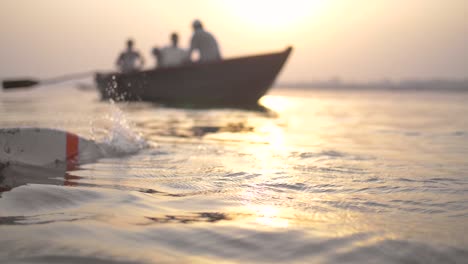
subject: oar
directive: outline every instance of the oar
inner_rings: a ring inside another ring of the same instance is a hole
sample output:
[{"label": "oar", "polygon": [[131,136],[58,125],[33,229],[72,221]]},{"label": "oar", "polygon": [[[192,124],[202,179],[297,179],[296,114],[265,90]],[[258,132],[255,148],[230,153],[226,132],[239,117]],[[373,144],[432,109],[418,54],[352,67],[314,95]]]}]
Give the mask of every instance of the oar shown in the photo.
[{"label": "oar", "polygon": [[27,88],[29,88],[37,85],[41,85],[54,84],[71,80],[87,77],[95,73],[94,71],[90,71],[86,72],[78,73],[63,75],[58,77],[47,79],[42,80],[32,79],[25,79],[7,80],[3,80],[2,84],[3,88],[4,89]]},{"label": "oar", "polygon": [[103,149],[95,141],[87,139],[65,131],[45,128],[0,128],[0,166],[4,166],[10,164],[30,165],[43,167],[54,166],[58,161],[71,165],[93,162],[104,155]]}]

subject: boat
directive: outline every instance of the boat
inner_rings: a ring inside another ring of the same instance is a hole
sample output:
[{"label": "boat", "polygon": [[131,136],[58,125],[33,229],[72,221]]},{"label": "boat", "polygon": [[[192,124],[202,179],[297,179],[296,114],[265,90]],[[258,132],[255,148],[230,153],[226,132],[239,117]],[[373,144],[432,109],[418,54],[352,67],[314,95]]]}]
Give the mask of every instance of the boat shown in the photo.
[{"label": "boat", "polygon": [[193,63],[175,67],[159,68],[129,73],[96,73],[95,80],[103,100],[112,99],[118,101],[145,101],[185,107],[240,107],[257,105],[258,100],[265,94],[272,85],[292,51],[292,46],[283,51],[266,54],[241,57],[206,63]]}]

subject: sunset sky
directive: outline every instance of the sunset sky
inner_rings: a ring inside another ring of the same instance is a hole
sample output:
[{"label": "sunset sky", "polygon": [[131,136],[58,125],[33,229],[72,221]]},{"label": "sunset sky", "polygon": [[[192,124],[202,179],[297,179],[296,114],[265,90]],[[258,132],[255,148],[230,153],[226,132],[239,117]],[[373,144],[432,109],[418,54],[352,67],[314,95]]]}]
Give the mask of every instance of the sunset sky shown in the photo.
[{"label": "sunset sky", "polygon": [[175,0],[168,1],[148,0],[43,0],[39,1],[19,0],[1,0],[0,5],[0,78],[22,76],[45,77],[80,71],[113,69],[116,57],[123,48],[127,36],[135,39],[137,49],[145,56],[148,68],[155,64],[150,52],[153,46],[167,46],[170,32],[176,31],[181,35],[181,47],[187,47],[192,31],[190,22],[197,17],[205,23],[205,28],[217,37],[224,57],[233,57],[282,50],[291,45],[296,49],[280,77],[280,81],[304,81],[338,76],[346,80],[377,80],[388,78],[396,80],[410,78],[468,78],[468,0],[291,0],[287,1],[261,0]]}]

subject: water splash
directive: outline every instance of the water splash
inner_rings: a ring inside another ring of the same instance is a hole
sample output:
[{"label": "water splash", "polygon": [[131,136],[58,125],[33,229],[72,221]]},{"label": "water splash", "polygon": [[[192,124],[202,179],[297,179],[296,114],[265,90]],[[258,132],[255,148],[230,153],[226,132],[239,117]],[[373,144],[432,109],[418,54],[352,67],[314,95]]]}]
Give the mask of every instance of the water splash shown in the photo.
[{"label": "water splash", "polygon": [[90,127],[92,138],[100,148],[104,157],[126,155],[136,153],[141,150],[148,147],[149,145],[139,132],[135,132],[134,125],[129,120],[123,111],[117,106],[113,100],[109,100],[111,111],[98,120],[93,121]]}]

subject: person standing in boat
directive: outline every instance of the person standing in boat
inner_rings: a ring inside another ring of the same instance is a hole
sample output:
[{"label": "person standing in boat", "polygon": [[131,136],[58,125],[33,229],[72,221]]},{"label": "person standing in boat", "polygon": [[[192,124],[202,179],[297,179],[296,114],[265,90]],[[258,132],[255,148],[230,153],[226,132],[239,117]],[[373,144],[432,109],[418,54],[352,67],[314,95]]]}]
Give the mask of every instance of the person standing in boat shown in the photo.
[{"label": "person standing in boat", "polygon": [[144,64],[144,60],[143,58],[138,51],[133,50],[134,43],[132,39],[128,39],[130,40],[127,40],[127,49],[119,55],[116,64],[120,71],[124,73],[132,72],[141,70],[143,68]]},{"label": "person standing in boat", "polygon": [[152,52],[156,56],[157,62],[158,67],[172,67],[181,65],[185,63],[189,60],[188,53],[187,51],[183,49],[178,47],[178,42],[179,38],[177,33],[172,33],[170,37],[171,39],[171,45],[158,50],[159,54]]},{"label": "person standing in boat", "polygon": [[221,60],[221,56],[218,44],[216,40],[212,34],[204,30],[202,23],[198,20],[195,20],[192,25],[193,25],[194,32],[192,36],[189,52],[189,59],[194,51],[199,51],[199,62],[205,62]]}]

